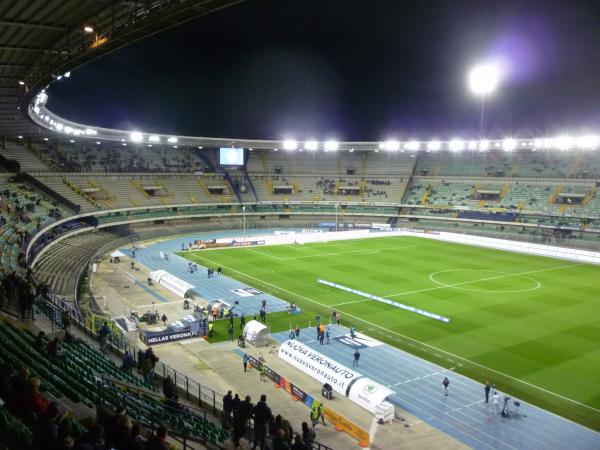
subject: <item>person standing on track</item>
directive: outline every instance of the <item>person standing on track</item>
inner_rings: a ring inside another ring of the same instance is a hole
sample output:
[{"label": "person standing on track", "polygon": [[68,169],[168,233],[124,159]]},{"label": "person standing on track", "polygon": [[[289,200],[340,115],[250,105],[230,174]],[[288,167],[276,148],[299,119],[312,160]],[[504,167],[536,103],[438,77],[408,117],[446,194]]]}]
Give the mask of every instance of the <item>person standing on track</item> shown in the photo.
[{"label": "person standing on track", "polygon": [[447,377],[445,377],[442,383],[445,392],[445,396],[448,396],[448,388],[450,383]]},{"label": "person standing on track", "polygon": [[489,403],[489,396],[491,389],[491,385],[489,380],[487,380],[484,387],[485,397],[485,402],[488,403]]},{"label": "person standing on track", "polygon": [[359,365],[360,353],[358,349],[356,349],[355,353],[353,355],[354,359],[353,362],[353,366],[357,366]]}]

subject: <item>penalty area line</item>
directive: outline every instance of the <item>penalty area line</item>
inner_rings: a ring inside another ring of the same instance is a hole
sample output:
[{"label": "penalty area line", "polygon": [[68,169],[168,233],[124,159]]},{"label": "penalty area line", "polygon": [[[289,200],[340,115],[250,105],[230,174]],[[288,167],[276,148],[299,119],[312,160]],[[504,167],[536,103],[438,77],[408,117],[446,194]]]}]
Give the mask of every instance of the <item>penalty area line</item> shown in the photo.
[{"label": "penalty area line", "polygon": [[[494,369],[475,362],[460,356],[433,346],[429,344],[421,342],[402,334],[379,325],[344,311],[345,315],[359,321],[407,340],[415,342],[420,345],[431,349],[478,367],[502,376],[514,381],[554,396],[596,412],[600,413],[600,409],[585,404],[570,398],[541,387]],[[326,305],[316,300],[304,296],[280,287],[230,267],[221,264],[221,266],[245,277],[256,281],[262,284],[292,295],[328,309],[333,309],[331,305]],[[212,264],[219,264],[214,261],[197,255],[196,258],[206,261]],[[585,426],[577,424],[585,428]]]}]

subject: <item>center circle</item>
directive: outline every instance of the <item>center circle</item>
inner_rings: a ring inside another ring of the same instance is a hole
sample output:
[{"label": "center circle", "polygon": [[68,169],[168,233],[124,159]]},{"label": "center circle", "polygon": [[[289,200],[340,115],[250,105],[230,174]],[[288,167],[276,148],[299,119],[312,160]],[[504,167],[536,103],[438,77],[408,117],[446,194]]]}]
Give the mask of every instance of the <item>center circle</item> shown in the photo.
[{"label": "center circle", "polygon": [[[428,278],[436,284],[440,286],[466,291],[486,293],[513,293],[534,291],[541,287],[541,283],[535,279],[522,274],[483,269],[449,269],[431,273]],[[472,287],[472,285],[479,283],[492,282],[496,280],[519,280],[519,282],[507,285],[505,289],[493,289]],[[459,276],[456,281],[447,283],[443,281],[444,274],[451,274],[471,273],[480,273],[479,277],[468,276],[463,277]],[[525,286],[516,290],[517,286]]]}]

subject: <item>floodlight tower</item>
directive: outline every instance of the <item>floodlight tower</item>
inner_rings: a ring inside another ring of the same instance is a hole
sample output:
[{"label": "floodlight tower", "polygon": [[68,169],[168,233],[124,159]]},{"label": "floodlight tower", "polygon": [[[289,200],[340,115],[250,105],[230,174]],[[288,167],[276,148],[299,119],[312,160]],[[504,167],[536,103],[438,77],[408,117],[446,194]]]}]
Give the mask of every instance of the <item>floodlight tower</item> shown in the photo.
[{"label": "floodlight tower", "polygon": [[468,76],[468,83],[471,90],[475,95],[479,97],[481,102],[479,131],[480,139],[484,139],[484,114],[486,97],[492,94],[496,89],[500,80],[500,70],[495,64],[480,64],[471,69]]}]

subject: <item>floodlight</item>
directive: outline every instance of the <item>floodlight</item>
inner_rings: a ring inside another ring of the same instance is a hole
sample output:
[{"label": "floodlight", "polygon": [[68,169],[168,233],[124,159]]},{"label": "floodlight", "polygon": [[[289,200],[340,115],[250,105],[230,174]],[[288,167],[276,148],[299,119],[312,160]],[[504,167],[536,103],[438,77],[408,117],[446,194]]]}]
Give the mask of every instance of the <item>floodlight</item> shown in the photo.
[{"label": "floodlight", "polygon": [[178,141],[177,137],[170,137],[166,140],[170,143],[176,143]]},{"label": "floodlight", "polygon": [[75,140],[71,140],[68,142],[72,143],[75,143]]},{"label": "floodlight", "polygon": [[83,31],[87,33],[92,33],[94,30],[95,29],[91,26],[87,25],[83,27]]},{"label": "floodlight", "polygon": [[297,147],[297,141],[290,139],[286,139],[288,140],[284,140],[283,144],[283,148],[286,150],[295,150]]},{"label": "floodlight", "polygon": [[498,66],[493,64],[483,64],[476,66],[469,72],[468,81],[471,90],[475,95],[482,96],[486,96],[492,93],[497,87],[500,77],[500,71]]},{"label": "floodlight", "polygon": [[176,145],[171,146],[174,148],[178,148],[178,146]]},{"label": "floodlight", "polygon": [[152,135],[148,137],[148,141],[151,142],[160,142],[160,137],[156,135]]},{"label": "floodlight", "polygon": [[58,75],[56,78],[57,80],[61,80],[62,79],[62,75]]},{"label": "floodlight", "polygon": [[44,141],[48,141],[50,139],[48,137],[44,137],[43,139]]},{"label": "floodlight", "polygon": [[396,151],[400,148],[400,144],[398,141],[394,140],[387,140],[389,141],[385,141],[383,147],[385,150],[392,151]]},{"label": "floodlight", "polygon": [[417,141],[412,140],[404,144],[404,148],[408,150],[413,151],[419,150],[420,146],[420,143]]},{"label": "floodlight", "polygon": [[503,149],[506,151],[510,151],[514,150],[517,146],[517,142],[515,139],[511,138],[507,138],[503,140],[502,145]]},{"label": "floodlight", "polygon": [[464,149],[464,145],[465,145],[464,141],[463,141],[459,139],[454,139],[449,142],[449,149],[452,151],[460,151]]},{"label": "floodlight", "polygon": [[74,131],[72,127],[68,126],[65,126],[64,128],[64,132],[68,134],[72,133]]},{"label": "floodlight", "polygon": [[123,142],[122,145],[123,146],[127,146],[127,143]]},{"label": "floodlight", "polygon": [[70,76],[70,71],[69,71],[65,73],[64,72],[64,77],[69,78]]},{"label": "floodlight", "polygon": [[147,147],[151,147],[154,145],[150,144],[147,144]]},{"label": "floodlight", "polygon": [[97,131],[93,129],[89,128],[86,128],[85,130],[85,134],[88,135],[95,135],[93,136],[97,135]]},{"label": "floodlight", "polygon": [[352,148],[348,151],[351,153],[355,152],[354,151],[354,148]]},{"label": "floodlight", "polygon": [[311,151],[313,151],[318,150],[318,142],[315,140],[309,140],[304,143],[304,149]]},{"label": "floodlight", "polygon": [[57,123],[55,127],[58,131],[62,131],[64,127],[64,125],[60,123]]},{"label": "floodlight", "polygon": [[324,149],[327,151],[337,151],[339,147],[339,143],[337,141],[333,140],[327,140],[324,145]]},{"label": "floodlight", "polygon": [[[203,149],[203,146],[199,146],[196,148],[200,149]],[[248,149],[251,150],[253,149]]]},{"label": "floodlight", "polygon": [[436,151],[440,150],[441,146],[441,144],[440,142],[436,140],[431,140],[433,141],[428,142],[427,147],[428,150],[432,151]]},{"label": "floodlight", "polygon": [[130,140],[134,142],[142,142],[143,140],[143,135],[141,132],[137,131],[134,131],[130,133]]},{"label": "floodlight", "polygon": [[24,136],[20,135],[19,134],[18,139],[23,139],[23,137]]},{"label": "floodlight", "polygon": [[577,146],[581,148],[590,149],[597,148],[600,144],[600,136],[594,135],[590,135],[586,136],[582,136],[578,138],[577,138],[576,142]]},{"label": "floodlight", "polygon": [[102,143],[100,141],[96,141],[96,145],[100,145]]},{"label": "floodlight", "polygon": [[468,149],[471,150],[476,150],[477,146],[477,141],[469,141],[468,145]]},{"label": "floodlight", "polygon": [[488,149],[490,144],[488,140],[480,140],[479,143],[479,149],[480,151],[484,151]]},{"label": "floodlight", "polygon": [[564,135],[565,136],[560,136],[553,139],[552,146],[560,150],[567,150],[573,147],[574,143],[574,138],[570,136]]},{"label": "floodlight", "polygon": [[82,130],[80,129],[74,129],[73,132],[74,135],[78,136],[82,134]]},{"label": "floodlight", "polygon": [[25,83],[23,80],[19,80],[18,83],[18,84],[22,86],[26,84]]}]

